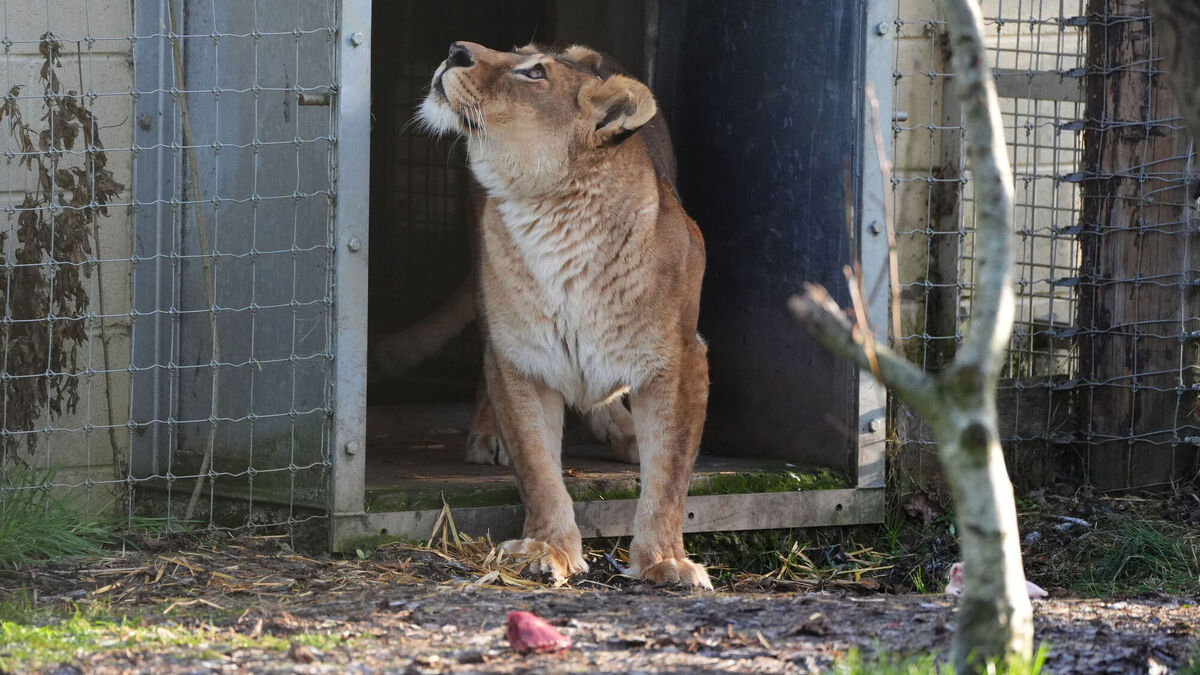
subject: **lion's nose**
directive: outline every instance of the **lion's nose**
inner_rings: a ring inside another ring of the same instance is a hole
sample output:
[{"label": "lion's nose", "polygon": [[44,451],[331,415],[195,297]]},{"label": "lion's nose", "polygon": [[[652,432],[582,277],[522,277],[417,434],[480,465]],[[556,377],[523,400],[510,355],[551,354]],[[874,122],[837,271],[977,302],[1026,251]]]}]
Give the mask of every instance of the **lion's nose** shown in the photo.
[{"label": "lion's nose", "polygon": [[458,42],[451,43],[447,60],[448,67],[460,67],[465,68],[474,65],[474,62],[471,53],[468,48]]}]

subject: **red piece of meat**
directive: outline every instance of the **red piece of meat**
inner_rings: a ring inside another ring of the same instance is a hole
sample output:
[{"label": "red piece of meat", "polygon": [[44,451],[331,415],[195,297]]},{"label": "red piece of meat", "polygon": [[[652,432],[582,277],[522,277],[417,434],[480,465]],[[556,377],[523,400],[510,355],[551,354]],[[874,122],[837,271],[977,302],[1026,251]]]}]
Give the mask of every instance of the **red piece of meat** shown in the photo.
[{"label": "red piece of meat", "polygon": [[554,627],[544,620],[529,612],[519,611],[512,611],[507,616],[507,627],[506,636],[513,649],[522,654],[532,652],[544,653],[555,652],[570,647],[571,643],[570,639],[562,634]]}]

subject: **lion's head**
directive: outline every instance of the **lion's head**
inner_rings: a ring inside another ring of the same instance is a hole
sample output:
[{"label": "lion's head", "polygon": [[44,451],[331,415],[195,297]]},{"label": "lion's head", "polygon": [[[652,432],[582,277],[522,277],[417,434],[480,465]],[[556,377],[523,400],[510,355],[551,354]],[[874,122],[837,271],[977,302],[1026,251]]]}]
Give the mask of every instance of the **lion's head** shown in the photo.
[{"label": "lion's head", "polygon": [[493,194],[532,197],[562,189],[573,176],[595,167],[618,145],[654,117],[658,109],[648,88],[637,80],[618,74],[602,76],[601,54],[586,47],[572,46],[560,52],[542,51],[531,45],[512,52],[498,52],[470,42],[455,42],[434,75],[430,91],[420,108],[419,117],[432,132],[466,135],[469,159],[476,177]]}]

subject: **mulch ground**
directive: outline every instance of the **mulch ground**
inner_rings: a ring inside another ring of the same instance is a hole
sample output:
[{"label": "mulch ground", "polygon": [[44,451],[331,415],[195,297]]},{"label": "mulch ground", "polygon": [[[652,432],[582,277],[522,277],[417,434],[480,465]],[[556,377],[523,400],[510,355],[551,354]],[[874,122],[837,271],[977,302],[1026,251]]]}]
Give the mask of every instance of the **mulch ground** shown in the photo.
[{"label": "mulch ground", "polygon": [[[394,545],[379,549],[364,559],[306,556],[293,552],[282,537],[247,537],[219,542],[177,542],[159,553],[135,552],[82,563],[49,565],[18,572],[0,572],[0,596],[20,591],[33,596],[38,607],[101,608],[107,616],[138,616],[143,624],[204,636],[203,644],[164,651],[129,648],[91,650],[46,672],[126,673],[265,672],[533,673],[538,672],[821,672],[850,651],[943,652],[948,649],[955,621],[955,601],[944,596],[884,593],[850,581],[785,581],[747,576],[712,593],[647,586],[615,575],[602,554],[592,554],[593,573],[559,589],[513,576],[511,567],[474,559],[478,552],[442,551]],[[1047,671],[1058,673],[1145,673],[1180,667],[1197,655],[1200,613],[1194,598],[1149,595],[1114,600],[1055,597],[1034,602],[1037,639],[1051,644]],[[529,610],[555,624],[575,643],[567,652],[519,656],[507,645],[503,626],[507,612]],[[261,634],[292,639],[290,649],[220,648],[238,636],[253,638]],[[303,645],[299,637],[317,632],[331,637],[322,649]]]}]

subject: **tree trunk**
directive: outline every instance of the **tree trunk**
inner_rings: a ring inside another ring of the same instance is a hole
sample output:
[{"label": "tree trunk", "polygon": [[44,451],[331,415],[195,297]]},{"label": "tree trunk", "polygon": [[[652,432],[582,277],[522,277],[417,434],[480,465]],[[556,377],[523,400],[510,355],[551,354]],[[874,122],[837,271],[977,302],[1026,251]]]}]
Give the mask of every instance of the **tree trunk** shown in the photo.
[{"label": "tree trunk", "polygon": [[1193,317],[1200,315],[1200,296],[1193,287],[1195,270],[1200,268],[1200,241],[1193,241],[1188,224],[1187,172],[1191,141],[1180,127],[1178,107],[1162,72],[1151,67],[1157,55],[1145,0],[1092,0],[1089,9],[1089,62],[1083,168],[1089,179],[1084,183],[1081,240],[1082,253],[1078,313],[1081,379],[1088,385],[1080,405],[1081,427],[1089,444],[1089,478],[1100,488],[1144,487],[1169,483],[1191,471],[1196,449],[1184,439],[1197,435],[1190,388],[1195,378],[1195,343],[1183,338],[1200,326]]},{"label": "tree trunk", "polygon": [[933,430],[956,506],[956,520],[964,558],[964,587],[952,656],[956,672],[983,672],[989,663],[1016,656],[1028,659],[1032,652],[1032,609],[1025,589],[1014,500],[1000,448],[995,400],[998,374],[1007,351],[1014,310],[1011,268],[1012,181],[995,90],[982,43],[982,21],[976,0],[939,0],[939,5],[947,22],[956,88],[966,132],[966,152],[975,180],[977,240],[977,276],[969,332],[949,368],[932,376],[886,347],[869,341],[870,327],[854,326],[822,287],[807,284],[804,295],[791,298],[788,306],[806,330],[828,348],[868,369],[900,398],[924,417]]},{"label": "tree trunk", "polygon": [[945,474],[952,490],[964,569],[964,592],[961,598],[952,655],[956,673],[976,672],[985,659],[1017,655],[1028,659],[1033,649],[1032,609],[1027,593],[1021,559],[1015,503],[998,435],[995,402],[995,378],[981,385],[982,374],[967,367],[951,372],[948,379],[938,382],[944,413],[926,417],[931,422]]}]

